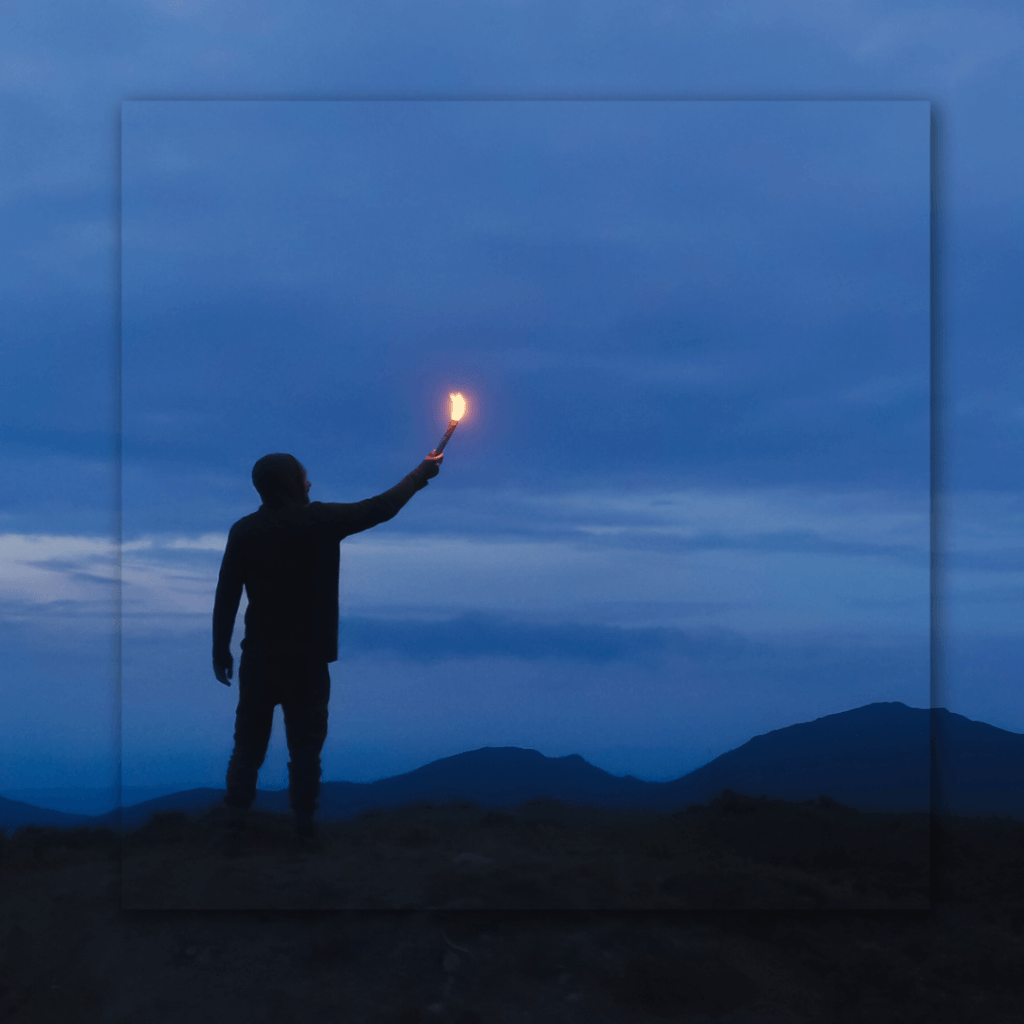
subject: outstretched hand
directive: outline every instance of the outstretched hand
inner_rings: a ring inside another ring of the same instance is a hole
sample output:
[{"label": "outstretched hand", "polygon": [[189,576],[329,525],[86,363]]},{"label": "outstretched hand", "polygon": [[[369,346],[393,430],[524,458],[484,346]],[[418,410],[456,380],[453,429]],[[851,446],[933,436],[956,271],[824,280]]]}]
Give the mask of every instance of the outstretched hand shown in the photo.
[{"label": "outstretched hand", "polygon": [[231,685],[230,681],[233,671],[233,657],[229,654],[226,661],[219,661],[215,659],[213,663],[214,674],[218,681],[227,686]]},{"label": "outstretched hand", "polygon": [[438,475],[440,466],[444,457],[443,453],[438,453],[433,449],[423,460],[432,466],[432,471],[429,475],[430,478]]}]

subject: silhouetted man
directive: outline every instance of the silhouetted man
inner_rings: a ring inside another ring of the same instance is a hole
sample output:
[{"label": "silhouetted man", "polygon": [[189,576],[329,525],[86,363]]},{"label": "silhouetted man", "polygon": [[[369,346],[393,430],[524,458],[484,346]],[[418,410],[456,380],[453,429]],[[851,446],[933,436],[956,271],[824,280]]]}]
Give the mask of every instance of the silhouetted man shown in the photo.
[{"label": "silhouetted man", "polygon": [[312,849],[317,843],[313,820],[320,788],[320,754],[326,737],[330,686],[328,664],[337,659],[340,540],[392,519],[417,491],[438,474],[443,455],[432,453],[396,486],[378,496],[355,503],[309,502],[310,483],[303,466],[293,455],[278,453],[264,456],[253,465],[252,481],[264,502],[257,511],[237,521],[230,530],[218,580],[213,618],[213,668],[217,679],[229,687],[233,666],[230,642],[243,585],[249,598],[238,675],[239,693],[232,754],[227,771],[225,803],[229,809],[226,843],[229,852],[236,852],[246,814],[255,799],[258,772],[267,752],[275,705],[282,705],[289,753],[289,794],[298,845]]}]

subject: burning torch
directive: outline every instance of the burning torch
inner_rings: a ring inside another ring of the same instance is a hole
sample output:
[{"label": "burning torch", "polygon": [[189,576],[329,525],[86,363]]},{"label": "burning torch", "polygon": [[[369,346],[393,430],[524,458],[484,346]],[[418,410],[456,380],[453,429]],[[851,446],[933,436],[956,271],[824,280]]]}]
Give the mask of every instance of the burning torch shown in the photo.
[{"label": "burning torch", "polygon": [[451,405],[451,418],[447,429],[442,438],[434,450],[434,454],[440,454],[448,442],[464,413],[466,406],[466,402],[461,393],[450,393]]}]

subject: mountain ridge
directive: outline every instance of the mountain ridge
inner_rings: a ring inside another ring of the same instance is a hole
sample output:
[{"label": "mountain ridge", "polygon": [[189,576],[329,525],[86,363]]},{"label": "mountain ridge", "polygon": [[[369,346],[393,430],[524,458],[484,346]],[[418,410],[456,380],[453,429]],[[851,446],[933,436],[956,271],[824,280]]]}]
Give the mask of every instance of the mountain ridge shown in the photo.
[{"label": "mountain ridge", "polygon": [[[938,756],[939,808],[948,814],[1024,816],[1024,736],[941,709],[915,709],[900,702],[878,702],[763,733],[675,780],[647,783],[630,775],[614,776],[574,753],[552,759],[529,747],[484,747],[438,759],[411,771],[368,783],[322,782],[319,817],[325,821],[350,819],[365,811],[425,802],[472,801],[486,806],[513,807],[544,796],[569,803],[669,811],[710,800],[724,789],[777,799],[806,800],[823,795],[863,811],[919,812],[931,809],[929,753],[933,743]],[[0,828],[10,831],[22,825],[67,828],[101,826],[129,830],[142,826],[153,813],[172,811],[201,812],[223,799],[223,789],[200,786],[95,815],[72,814],[0,797]],[[259,790],[255,809],[287,813],[288,792]]]}]

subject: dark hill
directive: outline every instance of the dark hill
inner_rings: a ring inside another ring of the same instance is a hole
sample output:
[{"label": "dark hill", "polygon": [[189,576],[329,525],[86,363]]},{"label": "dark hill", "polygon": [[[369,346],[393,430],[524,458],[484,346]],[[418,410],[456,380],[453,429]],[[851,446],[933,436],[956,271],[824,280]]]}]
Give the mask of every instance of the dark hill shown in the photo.
[{"label": "dark hill", "polygon": [[651,799],[648,791],[652,785],[630,777],[616,777],[590,764],[577,754],[551,759],[534,750],[515,747],[487,747],[434,761],[414,771],[368,784],[327,783],[322,786],[321,805],[325,819],[352,817],[366,809],[395,807],[419,801],[435,803],[470,801],[486,806],[514,807],[539,797],[547,797],[573,804],[600,806],[649,806]]},{"label": "dark hill", "polygon": [[940,808],[946,813],[965,816],[984,815],[1005,815],[1024,818],[1024,735],[1012,732],[941,709],[937,709],[934,729],[936,758],[939,780]]},{"label": "dark hill", "polygon": [[842,803],[863,810],[896,811],[926,811],[929,807],[929,775],[930,711],[911,708],[899,702],[876,703],[768,732],[755,738],[677,780],[665,784],[667,806],[706,802],[725,788],[753,796],[764,795],[780,799],[802,801],[824,794]]},{"label": "dark hill", "polygon": [[68,828],[84,826],[92,827],[99,823],[95,817],[84,815],[67,813],[40,807],[20,801],[0,797],[0,827],[8,833],[24,825],[34,825],[42,827]]}]

